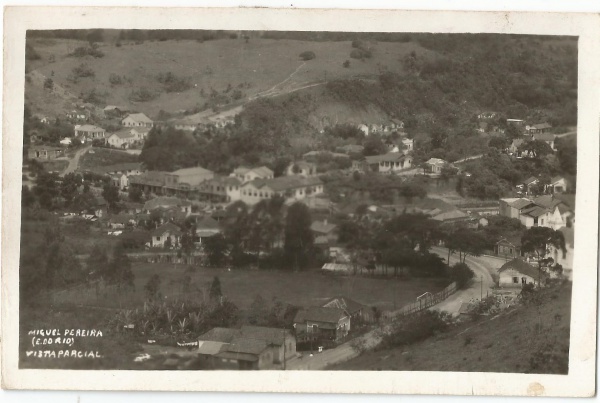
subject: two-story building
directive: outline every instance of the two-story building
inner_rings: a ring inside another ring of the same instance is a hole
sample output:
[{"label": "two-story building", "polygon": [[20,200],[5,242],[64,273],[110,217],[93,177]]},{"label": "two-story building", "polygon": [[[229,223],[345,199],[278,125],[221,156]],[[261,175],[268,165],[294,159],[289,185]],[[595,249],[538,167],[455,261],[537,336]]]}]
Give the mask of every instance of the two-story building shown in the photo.
[{"label": "two-story building", "polygon": [[294,325],[297,341],[308,341],[310,340],[319,341],[323,340],[336,341],[346,336],[350,330],[351,322],[351,316],[346,310],[335,307],[313,307],[315,306],[299,310],[294,319]]},{"label": "two-story building", "polygon": [[138,140],[137,136],[127,129],[124,129],[117,132],[113,133],[107,137],[106,141],[108,145],[118,148],[128,148]]},{"label": "two-story building", "polygon": [[75,126],[74,132],[76,137],[82,141],[90,141],[98,139],[105,139],[106,135],[106,131],[102,128],[94,125],[84,124],[86,125],[79,125]]}]

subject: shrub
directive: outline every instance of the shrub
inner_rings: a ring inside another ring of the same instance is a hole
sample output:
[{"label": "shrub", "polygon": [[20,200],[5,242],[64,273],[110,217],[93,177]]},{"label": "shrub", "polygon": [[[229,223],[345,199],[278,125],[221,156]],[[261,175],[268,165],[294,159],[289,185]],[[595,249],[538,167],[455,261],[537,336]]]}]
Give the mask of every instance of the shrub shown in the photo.
[{"label": "shrub", "polygon": [[91,56],[95,58],[100,58],[104,57],[104,53],[100,50],[97,44],[92,44],[91,46],[87,47],[84,46],[75,48],[76,49],[67,56],[76,57],[80,57]]},{"label": "shrub", "polygon": [[136,90],[132,91],[128,97],[130,101],[135,102],[147,102],[153,100],[158,97],[157,93],[145,87],[143,87]]},{"label": "shrub", "polygon": [[46,78],[46,80],[44,82],[44,88],[52,90],[54,86],[53,80],[50,78]]},{"label": "shrub", "polygon": [[111,73],[109,77],[109,81],[111,85],[119,85],[123,84],[124,80],[124,79],[122,76],[118,75],[115,73]]},{"label": "shrub", "polygon": [[95,73],[87,64],[83,63],[78,66],[74,68],[73,68],[72,72],[74,76],[78,78],[95,77]]},{"label": "shrub", "polygon": [[311,60],[316,58],[316,54],[312,51],[303,51],[299,56],[302,60],[306,61]]},{"label": "shrub", "polygon": [[350,62],[351,61],[347,60],[343,62],[343,67],[345,68],[349,68],[350,66]]},{"label": "shrub", "polygon": [[191,79],[188,77],[184,77],[182,78],[178,77],[171,72],[161,73],[156,77],[159,83],[163,84],[164,88],[167,93],[172,92],[182,92],[188,90],[191,86]]},{"label": "shrub", "polygon": [[350,54],[350,57],[356,59],[363,60],[367,58],[371,58],[373,53],[369,50],[363,49],[353,49]]},{"label": "shrub", "polygon": [[383,336],[382,343],[382,348],[390,348],[400,346],[404,346],[421,341],[438,333],[446,331],[450,324],[450,319],[445,312],[441,312],[425,310],[418,314],[401,318],[400,320],[393,325],[393,329],[388,333]]}]

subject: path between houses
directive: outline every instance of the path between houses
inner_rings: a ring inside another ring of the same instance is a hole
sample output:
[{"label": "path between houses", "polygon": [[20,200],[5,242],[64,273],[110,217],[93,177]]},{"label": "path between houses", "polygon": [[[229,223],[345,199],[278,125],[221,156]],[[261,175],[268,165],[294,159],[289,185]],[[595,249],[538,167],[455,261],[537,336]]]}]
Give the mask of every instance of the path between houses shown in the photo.
[{"label": "path between houses", "polygon": [[63,177],[70,173],[72,173],[76,171],[79,165],[79,161],[82,155],[83,156],[91,147],[91,145],[88,145],[76,151],[74,156],[69,161],[69,165],[63,171],[59,176]]}]

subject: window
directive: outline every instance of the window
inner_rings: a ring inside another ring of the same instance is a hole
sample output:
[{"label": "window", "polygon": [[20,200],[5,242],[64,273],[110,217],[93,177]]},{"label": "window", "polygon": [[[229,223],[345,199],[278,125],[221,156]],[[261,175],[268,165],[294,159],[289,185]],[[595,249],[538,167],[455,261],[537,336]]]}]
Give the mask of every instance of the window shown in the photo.
[{"label": "window", "polygon": [[522,277],[521,280],[522,284],[527,284],[527,279],[526,277]]},{"label": "window", "polygon": [[509,250],[510,255],[511,254],[513,253],[513,249],[511,247]]},{"label": "window", "polygon": [[513,282],[514,284],[518,284],[519,282],[519,278],[517,277],[513,277]]},{"label": "window", "polygon": [[156,238],[156,241],[160,241],[160,237],[158,235]]}]

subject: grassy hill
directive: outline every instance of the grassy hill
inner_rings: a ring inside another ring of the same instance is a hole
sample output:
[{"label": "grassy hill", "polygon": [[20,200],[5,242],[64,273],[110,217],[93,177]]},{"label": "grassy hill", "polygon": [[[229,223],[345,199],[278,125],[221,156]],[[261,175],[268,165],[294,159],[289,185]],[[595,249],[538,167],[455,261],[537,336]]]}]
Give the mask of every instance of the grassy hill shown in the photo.
[{"label": "grassy hill", "polygon": [[346,370],[447,371],[534,373],[565,373],[567,369],[570,331],[571,283],[567,282],[541,291],[537,302],[524,305],[513,306],[496,316],[492,316],[477,322],[466,322],[449,331],[418,343],[402,347],[365,353],[354,359],[329,369]]},{"label": "grassy hill", "polygon": [[[146,41],[142,43],[131,41],[121,41],[118,46],[111,42],[101,43],[99,49],[105,57],[95,58],[91,56],[77,57],[67,56],[78,47],[88,46],[88,42],[69,39],[30,38],[27,42],[41,58],[30,61],[28,69],[31,74],[52,78],[54,82],[76,97],[88,94],[94,88],[106,104],[122,105],[141,110],[154,117],[161,109],[172,113],[181,109],[192,109],[210,100],[212,89],[223,95],[229,85],[242,91],[244,99],[253,98],[262,94],[273,96],[312,84],[338,79],[347,79],[359,77],[374,77],[382,71],[403,72],[403,67],[399,60],[412,51],[428,54],[434,54],[414,42],[402,43],[386,42],[372,44],[372,57],[363,61],[350,58],[351,41],[319,42],[285,39],[277,40],[273,39],[253,38],[247,42],[241,38],[216,40],[203,42],[188,40]],[[34,80],[26,85],[27,100],[31,103],[34,113],[53,115],[61,113],[64,105],[41,102],[40,92],[43,82]],[[168,72],[178,77],[189,79],[192,86],[188,91],[165,93],[157,79],[157,75]],[[128,100],[131,92],[142,87],[160,94],[150,102],[135,103]],[[82,63],[87,64],[95,73],[95,77],[83,78],[75,84],[68,79],[73,70]],[[316,58],[305,62],[298,55],[307,49],[316,53]],[[112,73],[125,79],[123,84],[113,85],[108,81]],[[351,61],[349,67],[342,66],[345,60]]]}]

